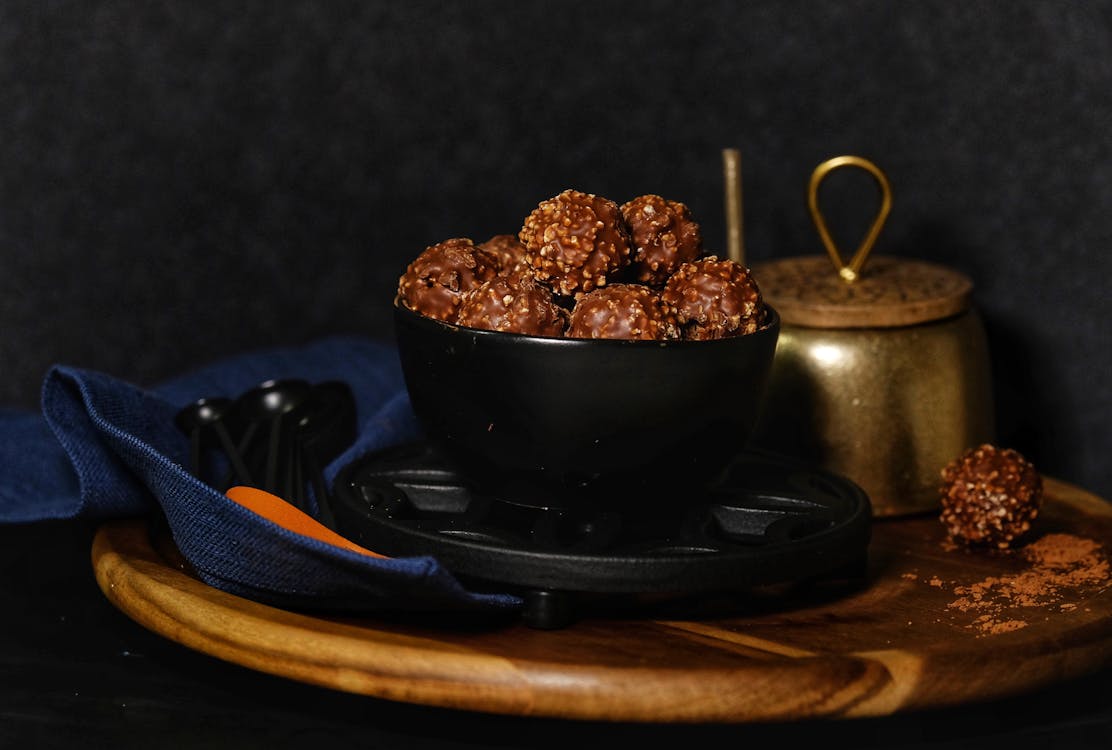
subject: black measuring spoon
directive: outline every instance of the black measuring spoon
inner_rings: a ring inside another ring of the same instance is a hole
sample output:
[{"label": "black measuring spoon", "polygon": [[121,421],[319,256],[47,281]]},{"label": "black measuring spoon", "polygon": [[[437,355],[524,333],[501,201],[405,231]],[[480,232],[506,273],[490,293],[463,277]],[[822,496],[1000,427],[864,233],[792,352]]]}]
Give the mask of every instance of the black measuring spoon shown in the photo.
[{"label": "black measuring spoon", "polygon": [[[252,464],[263,476],[262,489],[292,501],[293,464],[296,460],[293,436],[297,423],[298,414],[304,407],[311,394],[312,388],[308,382],[300,379],[267,380],[236,399],[236,406],[247,422],[240,446],[243,456],[253,456]],[[283,479],[279,482],[280,472]]]},{"label": "black measuring spoon", "polygon": [[235,445],[225,423],[225,419],[231,411],[233,404],[231,399],[219,397],[199,399],[178,411],[175,420],[175,425],[190,438],[190,463],[192,475],[202,479],[202,454],[204,447],[206,432],[211,431],[216,436],[231,465],[231,469],[240,484],[252,484],[252,478]]},{"label": "black measuring spoon", "polygon": [[299,421],[298,440],[299,464],[306,474],[313,493],[318,518],[325,526],[334,527],[329,494],[323,468],[342,453],[357,438],[356,407],[353,391],[347,384],[341,381],[325,381],[314,386],[312,399]]}]

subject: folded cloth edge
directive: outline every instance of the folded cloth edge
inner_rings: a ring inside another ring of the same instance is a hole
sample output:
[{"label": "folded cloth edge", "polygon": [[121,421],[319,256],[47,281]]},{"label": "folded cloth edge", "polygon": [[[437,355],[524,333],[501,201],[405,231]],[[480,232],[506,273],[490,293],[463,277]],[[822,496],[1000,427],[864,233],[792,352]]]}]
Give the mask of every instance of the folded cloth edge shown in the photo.
[{"label": "folded cloth edge", "polygon": [[[152,390],[145,390],[95,371],[57,365],[49,371],[43,385],[43,414],[78,476],[81,498],[75,516],[102,518],[142,515],[152,512],[156,502],[165,516],[177,547],[202,579],[217,588],[274,604],[311,608],[385,610],[514,608],[522,601],[512,594],[471,591],[434,558],[428,556],[381,560],[338,549],[284,529],[240,506],[184,469],[187,443],[172,424],[177,407]],[[403,387],[388,394],[373,414],[360,421],[369,428],[361,431],[362,444],[353,446],[336,463],[343,463],[384,442],[382,425],[396,425],[412,420]],[[390,370],[390,362],[379,362],[383,369]],[[174,386],[184,394],[182,381]]]}]

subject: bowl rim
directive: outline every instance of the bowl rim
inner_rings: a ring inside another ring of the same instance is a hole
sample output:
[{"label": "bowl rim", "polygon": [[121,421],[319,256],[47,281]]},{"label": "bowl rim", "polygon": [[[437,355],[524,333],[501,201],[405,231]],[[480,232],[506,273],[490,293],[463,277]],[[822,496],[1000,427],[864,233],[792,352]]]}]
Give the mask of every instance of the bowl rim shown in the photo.
[{"label": "bowl rim", "polygon": [[404,315],[417,324],[452,335],[468,335],[491,341],[529,343],[540,345],[566,347],[591,345],[597,347],[653,349],[657,348],[680,349],[695,347],[726,346],[777,330],[781,327],[781,315],[770,303],[762,302],[764,321],[753,333],[706,340],[678,339],[655,340],[561,337],[523,334],[471,327],[445,321],[420,314],[399,302],[394,302],[395,316]]}]

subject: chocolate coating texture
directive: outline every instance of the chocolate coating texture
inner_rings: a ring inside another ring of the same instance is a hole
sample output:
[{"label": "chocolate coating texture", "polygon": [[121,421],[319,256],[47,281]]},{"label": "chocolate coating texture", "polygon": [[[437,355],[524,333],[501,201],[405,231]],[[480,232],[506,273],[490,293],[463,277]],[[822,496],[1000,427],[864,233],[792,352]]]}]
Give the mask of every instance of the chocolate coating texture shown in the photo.
[{"label": "chocolate coating texture", "polygon": [[617,283],[589,291],[578,299],[570,315],[567,337],[572,338],[662,340],[679,338],[679,329],[674,318],[661,301],[659,292],[645,285]]},{"label": "chocolate coating texture", "polygon": [[621,206],[623,216],[630,230],[634,249],[630,271],[636,281],[660,288],[682,263],[696,260],[703,253],[703,240],[700,226],[692,218],[689,208],[683,203],[666,199],[656,194],[646,194],[635,198]]},{"label": "chocolate coating texture", "polygon": [[983,444],[965,452],[941,469],[941,520],[951,538],[973,545],[1008,548],[1012,542],[1030,530],[1043,502],[1043,483],[1040,475],[1034,466],[1015,450],[999,448],[990,444]]},{"label": "chocolate coating texture", "polygon": [[478,244],[477,247],[496,259],[498,274],[503,275],[513,272],[526,263],[526,249],[515,234],[499,234],[492,237],[486,241]]},{"label": "chocolate coating texture", "polygon": [[527,249],[527,259],[536,279],[561,296],[575,296],[605,285],[609,276],[629,266],[632,252],[631,237],[618,203],[599,196],[570,189],[542,202],[526,218],[518,236]]},{"label": "chocolate coating texture", "polygon": [[706,340],[749,334],[757,330],[763,319],[763,305],[761,293],[748,268],[732,260],[719,259],[714,255],[681,264],[678,270],[670,276],[661,292],[661,299],[676,317],[685,339]]},{"label": "chocolate coating texture", "polygon": [[443,321],[453,321],[456,316],[461,295],[497,275],[497,260],[475,246],[472,240],[467,238],[452,238],[428,247],[410,264],[399,280],[395,301],[420,314]]},{"label": "chocolate coating texture", "polygon": [[529,274],[514,273],[494,278],[465,293],[461,298],[455,323],[469,327],[504,332],[539,336],[560,337],[564,335],[568,317],[567,311],[557,305],[554,301],[551,291],[539,284]]}]

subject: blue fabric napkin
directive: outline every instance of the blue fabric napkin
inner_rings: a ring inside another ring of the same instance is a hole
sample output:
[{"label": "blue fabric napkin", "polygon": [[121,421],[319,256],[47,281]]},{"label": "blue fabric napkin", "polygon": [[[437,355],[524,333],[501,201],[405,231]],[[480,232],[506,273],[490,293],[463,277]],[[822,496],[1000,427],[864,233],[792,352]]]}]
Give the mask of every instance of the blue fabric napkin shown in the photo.
[{"label": "blue fabric napkin", "polygon": [[219,589],[276,606],[337,611],[461,611],[514,610],[522,601],[512,594],[469,590],[432,556],[378,559],[337,548],[289,531],[245,509],[188,471],[188,438],[173,424],[177,411],[201,397],[233,397],[269,379],[298,378],[313,382],[340,380],[350,385],[356,401],[358,428],[356,441],[325,469],[329,483],[343,466],[365,453],[419,437],[419,429],[409,403],[395,349],[375,340],[345,336],[325,338],[306,346],[255,351],[220,360],[146,390],[98,371],[58,365],[47,371],[42,388],[42,413],[0,409],[0,523],[20,523],[67,519],[105,520],[150,515],[160,505],[177,548],[202,580]]}]

